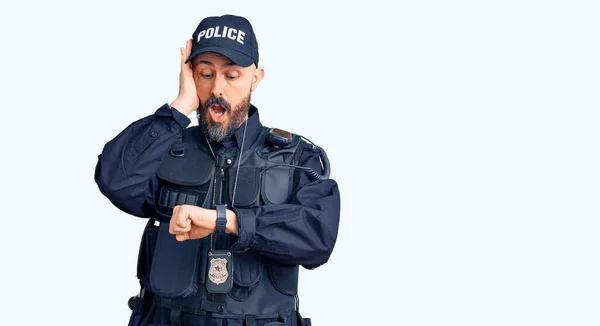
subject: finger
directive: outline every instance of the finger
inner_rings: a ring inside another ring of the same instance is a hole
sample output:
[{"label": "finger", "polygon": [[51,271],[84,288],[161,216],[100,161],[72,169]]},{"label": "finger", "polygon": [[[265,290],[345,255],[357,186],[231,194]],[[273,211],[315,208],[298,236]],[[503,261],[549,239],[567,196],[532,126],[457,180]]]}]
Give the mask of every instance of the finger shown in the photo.
[{"label": "finger", "polygon": [[186,44],[186,53],[188,57],[191,53],[193,42],[191,38],[189,39],[188,40]]},{"label": "finger", "polygon": [[189,218],[189,210],[187,209],[183,208],[179,209],[177,214],[175,217],[174,229],[175,231],[183,229],[187,230],[191,225],[192,224],[190,219]]},{"label": "finger", "polygon": [[187,232],[192,226],[191,222],[189,220],[185,220],[183,221],[176,221],[173,226],[173,230],[176,232],[180,232],[184,231]]},{"label": "finger", "polygon": [[[185,59],[184,62],[190,57],[192,48],[192,39],[188,39],[187,43],[186,41],[186,46],[184,50],[184,55]],[[191,66],[191,62],[187,64]]]},{"label": "finger", "polygon": [[176,218],[173,214],[169,222],[169,233],[173,234],[177,234],[176,233],[174,229],[176,225]]},{"label": "finger", "polygon": [[181,241],[179,242],[183,241],[191,239],[190,238],[189,234],[187,233],[183,234],[180,234],[176,235],[176,240]]},{"label": "finger", "polygon": [[173,217],[169,225],[169,233],[174,235],[183,233],[188,232],[190,231],[191,227],[191,223],[188,225],[178,225],[178,224],[175,219]]},{"label": "finger", "polygon": [[190,225],[186,227],[182,227],[175,225],[174,225],[172,234],[176,234],[174,235],[186,233],[190,231],[192,227],[191,225]]},{"label": "finger", "polygon": [[179,220],[180,219],[182,214],[185,214],[185,209],[186,211],[185,205],[175,205],[173,209],[172,218],[174,218],[177,220]]},{"label": "finger", "polygon": [[174,230],[174,224],[172,218],[169,225],[169,233],[172,234],[176,234],[176,232]]},{"label": "finger", "polygon": [[187,217],[184,215],[179,215],[175,223],[176,226],[181,228],[185,228],[190,226],[191,224],[191,220]]},{"label": "finger", "polygon": [[178,221],[180,215],[181,207],[182,206],[178,205],[173,208],[172,214],[169,225],[169,233],[174,234],[181,232],[181,230]]}]

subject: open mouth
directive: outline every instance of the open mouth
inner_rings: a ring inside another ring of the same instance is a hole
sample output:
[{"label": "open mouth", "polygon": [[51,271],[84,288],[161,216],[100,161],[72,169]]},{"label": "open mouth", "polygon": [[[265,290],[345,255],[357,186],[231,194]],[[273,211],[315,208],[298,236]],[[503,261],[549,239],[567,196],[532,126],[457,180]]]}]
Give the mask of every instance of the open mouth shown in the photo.
[{"label": "open mouth", "polygon": [[226,109],[223,107],[219,105],[211,105],[209,109],[211,118],[214,122],[218,123],[222,122],[225,116]]}]

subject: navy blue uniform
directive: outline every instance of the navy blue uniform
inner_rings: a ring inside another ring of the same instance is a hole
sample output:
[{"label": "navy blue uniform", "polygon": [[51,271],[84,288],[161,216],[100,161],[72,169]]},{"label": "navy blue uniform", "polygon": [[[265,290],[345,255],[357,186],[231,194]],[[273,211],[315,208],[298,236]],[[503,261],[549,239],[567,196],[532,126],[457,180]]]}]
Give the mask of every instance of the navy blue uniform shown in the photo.
[{"label": "navy blue uniform", "polygon": [[[263,205],[255,208],[233,208],[238,217],[238,236],[231,247],[232,251],[243,251],[252,250],[267,258],[283,264],[298,265],[311,269],[327,262],[332,252],[337,237],[340,213],[340,195],[337,183],[332,179],[312,180],[305,171],[297,169],[294,174],[293,192],[288,203]],[[156,200],[158,188],[157,171],[165,155],[174,141],[181,138],[184,130],[191,122],[186,116],[165,104],[154,113],[133,123],[106,144],[99,158],[95,173],[95,180],[101,192],[119,209],[131,215],[146,218],[156,218]],[[251,105],[247,126],[244,148],[250,147],[257,138],[262,128],[257,108]],[[304,147],[299,160],[300,165],[321,171],[321,163],[318,152],[309,147]],[[216,151],[221,146],[239,149],[242,144],[243,124],[231,137],[218,144],[212,143]],[[159,311],[156,316],[163,315],[167,316],[169,312]],[[188,316],[187,318],[195,317],[204,320],[205,316]],[[236,324],[232,320],[229,325]]]}]

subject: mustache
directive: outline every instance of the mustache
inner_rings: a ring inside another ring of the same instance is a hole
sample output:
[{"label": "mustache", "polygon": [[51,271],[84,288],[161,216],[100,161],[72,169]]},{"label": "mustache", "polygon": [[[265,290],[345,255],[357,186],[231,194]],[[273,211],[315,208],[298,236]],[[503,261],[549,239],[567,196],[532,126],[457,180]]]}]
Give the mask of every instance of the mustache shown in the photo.
[{"label": "mustache", "polygon": [[230,110],[230,104],[225,100],[221,97],[217,97],[211,96],[206,102],[204,106],[206,110],[207,109],[214,105],[218,105],[228,110]]}]

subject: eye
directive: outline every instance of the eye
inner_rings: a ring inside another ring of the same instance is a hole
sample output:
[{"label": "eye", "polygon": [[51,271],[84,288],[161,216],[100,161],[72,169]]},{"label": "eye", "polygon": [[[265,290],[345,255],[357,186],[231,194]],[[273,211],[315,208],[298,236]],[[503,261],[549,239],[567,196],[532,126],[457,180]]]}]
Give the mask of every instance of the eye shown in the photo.
[{"label": "eye", "polygon": [[238,76],[236,75],[227,75],[226,78],[230,80],[233,80],[238,78]]},{"label": "eye", "polygon": [[210,69],[199,69],[196,73],[199,77],[205,79],[209,79],[213,77],[215,72]]}]

